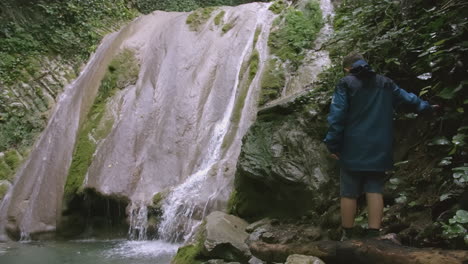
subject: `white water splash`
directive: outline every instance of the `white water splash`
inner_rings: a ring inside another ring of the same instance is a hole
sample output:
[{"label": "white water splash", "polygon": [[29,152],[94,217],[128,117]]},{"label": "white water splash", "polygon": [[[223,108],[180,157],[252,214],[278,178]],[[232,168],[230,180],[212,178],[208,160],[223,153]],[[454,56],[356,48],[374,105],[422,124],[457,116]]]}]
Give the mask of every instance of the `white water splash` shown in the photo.
[{"label": "white water splash", "polygon": [[164,256],[166,256],[170,259],[177,251],[177,249],[182,245],[178,244],[173,244],[161,241],[125,241],[127,242],[120,243],[114,248],[103,253],[105,257],[112,258],[123,258],[128,259],[135,258],[160,259]]}]

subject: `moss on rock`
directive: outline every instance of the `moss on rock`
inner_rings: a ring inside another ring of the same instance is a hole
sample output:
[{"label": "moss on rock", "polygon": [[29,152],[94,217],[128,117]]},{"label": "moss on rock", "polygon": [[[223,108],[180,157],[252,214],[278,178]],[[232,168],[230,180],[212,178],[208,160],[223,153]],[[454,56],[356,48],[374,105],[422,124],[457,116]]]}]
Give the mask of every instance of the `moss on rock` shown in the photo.
[{"label": "moss on rock", "polygon": [[200,30],[202,25],[210,18],[212,13],[215,9],[214,7],[208,7],[204,8],[200,8],[194,11],[187,17],[186,22],[186,23],[192,31],[196,31]]},{"label": "moss on rock", "polygon": [[269,10],[276,14],[280,14],[281,12],[287,8],[287,3],[283,0],[277,0],[270,6]]},{"label": "moss on rock", "polygon": [[271,52],[280,58],[284,61],[289,60],[295,67],[299,66],[303,58],[303,50],[311,47],[315,39],[323,24],[322,14],[319,3],[315,0],[312,0],[307,3],[303,11],[292,8],[288,8],[285,13],[276,19],[274,23],[274,27],[271,32],[269,37],[268,44],[271,49]]},{"label": "moss on rock", "polygon": [[249,68],[249,82],[253,82],[252,81],[257,73],[259,65],[260,57],[259,52],[256,50],[254,50],[250,58],[249,63],[250,67]]},{"label": "moss on rock", "polygon": [[166,194],[162,192],[159,192],[155,194],[152,199],[153,206],[155,206],[160,205],[160,204],[163,200],[165,198]]},{"label": "moss on rock", "polygon": [[14,149],[9,149],[5,154],[5,158],[4,156],[5,161],[8,165],[12,171],[15,171],[19,166],[21,162],[21,158],[22,159],[19,153]]},{"label": "moss on rock", "polygon": [[202,245],[201,244],[197,244],[195,245],[189,245],[179,248],[176,255],[171,262],[171,264],[201,264],[202,262],[201,260],[197,260],[197,258],[201,256],[202,249]]},{"label": "moss on rock", "polygon": [[267,64],[263,73],[261,83],[262,91],[261,89],[261,94],[259,98],[259,105],[263,105],[270,101],[275,99],[280,96],[281,92],[285,85],[285,75],[283,67],[279,60],[275,59],[270,59]]},{"label": "moss on rock", "polygon": [[232,20],[230,21],[223,26],[222,29],[223,34],[225,34],[235,26],[235,22],[237,21],[234,20]]},{"label": "moss on rock", "polygon": [[79,132],[70,168],[65,187],[64,197],[67,204],[75,194],[79,192],[80,187],[82,184],[87,171],[92,162],[93,156],[97,146],[96,142],[106,137],[111,130],[114,120],[110,119],[104,119],[106,108],[107,99],[113,96],[118,89],[122,89],[136,82],[138,75],[139,67],[133,51],[126,49],[117,55],[111,62],[108,68],[108,71],[101,83],[98,94],[90,111],[87,119],[82,126]]},{"label": "moss on rock", "polygon": [[254,36],[253,45],[254,49],[255,48],[257,41],[258,43],[258,38],[262,30],[262,26],[258,26],[256,29]]},{"label": "moss on rock", "polygon": [[[260,112],[256,122],[250,129],[243,139],[243,143],[237,166],[234,190],[228,202],[229,212],[244,218],[251,220],[267,217],[290,217],[302,215],[311,210],[321,213],[326,211],[338,190],[335,182],[330,180],[328,175],[332,173],[333,167],[326,158],[327,151],[321,142],[326,125],[325,120],[310,114],[311,111],[322,112],[317,105],[312,109],[313,103],[302,104],[300,99],[266,110]],[[324,189],[330,190],[327,192],[319,192]]]},{"label": "moss on rock", "polygon": [[205,230],[206,222],[203,222],[198,228],[198,230],[193,240],[193,243],[184,246],[178,249],[178,250],[171,262],[171,264],[200,264],[207,259],[203,256],[204,250],[204,242],[206,238]]},{"label": "moss on rock", "polygon": [[221,25],[223,22],[224,17],[225,13],[225,11],[223,10],[217,14],[214,19],[214,24],[217,26]]}]

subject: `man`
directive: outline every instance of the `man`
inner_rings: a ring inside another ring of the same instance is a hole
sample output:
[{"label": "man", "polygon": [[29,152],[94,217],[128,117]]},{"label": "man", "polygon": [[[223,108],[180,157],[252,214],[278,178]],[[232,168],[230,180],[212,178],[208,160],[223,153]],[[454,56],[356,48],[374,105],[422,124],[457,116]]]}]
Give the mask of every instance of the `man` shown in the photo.
[{"label": "man", "polygon": [[357,204],[356,199],[365,192],[368,206],[368,224],[367,237],[374,237],[379,235],[384,207],[382,194],[384,185],[385,173],[393,168],[393,120],[394,108],[399,104],[409,104],[414,106],[417,112],[431,111],[432,107],[428,102],[422,100],[415,95],[399,88],[391,79],[375,73],[360,54],[354,53],[343,58],[343,67],[347,75],[339,81],[336,87],[331,104],[328,118],[329,130],[324,140],[333,158],[339,161],[340,169],[340,179],[341,213],[343,233],[342,241],[352,237]]}]

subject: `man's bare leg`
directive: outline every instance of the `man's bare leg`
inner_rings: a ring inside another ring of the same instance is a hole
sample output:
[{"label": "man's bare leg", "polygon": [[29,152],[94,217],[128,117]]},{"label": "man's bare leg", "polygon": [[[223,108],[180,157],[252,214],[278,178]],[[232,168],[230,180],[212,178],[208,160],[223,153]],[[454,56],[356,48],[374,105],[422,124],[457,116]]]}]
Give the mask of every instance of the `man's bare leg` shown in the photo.
[{"label": "man's bare leg", "polygon": [[347,228],[352,228],[354,225],[354,221],[356,213],[357,206],[357,202],[355,198],[341,197],[341,211],[342,227]]},{"label": "man's bare leg", "polygon": [[366,193],[366,196],[368,208],[368,223],[369,229],[380,229],[383,215],[383,207],[384,209],[383,197],[381,193]]}]

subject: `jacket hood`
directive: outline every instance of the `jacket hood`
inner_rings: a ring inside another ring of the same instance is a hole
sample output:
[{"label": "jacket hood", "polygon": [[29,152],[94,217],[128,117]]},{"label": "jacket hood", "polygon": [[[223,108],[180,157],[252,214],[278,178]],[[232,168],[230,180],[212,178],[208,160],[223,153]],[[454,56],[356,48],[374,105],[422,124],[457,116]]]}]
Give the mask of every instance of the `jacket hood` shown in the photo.
[{"label": "jacket hood", "polygon": [[376,74],[375,73],[371,66],[364,60],[358,60],[352,64],[352,67],[350,71],[351,74],[361,79],[363,78],[367,78],[372,76]]}]

